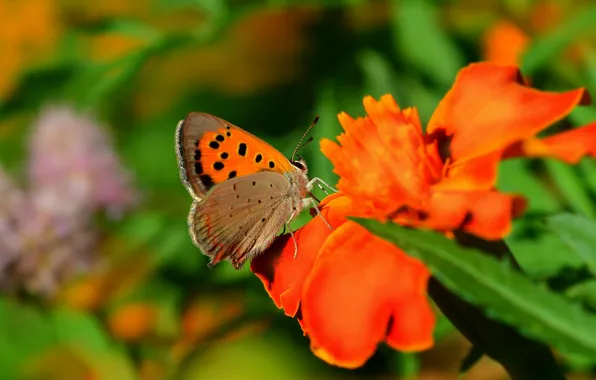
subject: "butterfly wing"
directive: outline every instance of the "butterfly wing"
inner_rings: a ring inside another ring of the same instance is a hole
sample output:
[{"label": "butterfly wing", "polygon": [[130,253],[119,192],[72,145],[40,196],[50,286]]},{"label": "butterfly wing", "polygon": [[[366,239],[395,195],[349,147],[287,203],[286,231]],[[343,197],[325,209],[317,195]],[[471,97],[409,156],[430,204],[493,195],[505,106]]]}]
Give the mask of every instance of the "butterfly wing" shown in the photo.
[{"label": "butterfly wing", "polygon": [[194,198],[202,199],[212,187],[227,180],[264,171],[284,173],[295,169],[286,157],[266,142],[244,130],[222,119],[206,113],[191,113],[179,123],[176,132],[176,147],[181,179],[185,186]]},{"label": "butterfly wing", "polygon": [[289,219],[296,207],[294,199],[291,195],[291,183],[281,174],[273,172],[261,172],[231,179],[214,187],[202,201],[195,201],[189,215],[189,230],[194,243],[203,253],[211,258],[210,267],[222,260],[230,259],[237,270],[248,260],[268,248],[279,231]]}]

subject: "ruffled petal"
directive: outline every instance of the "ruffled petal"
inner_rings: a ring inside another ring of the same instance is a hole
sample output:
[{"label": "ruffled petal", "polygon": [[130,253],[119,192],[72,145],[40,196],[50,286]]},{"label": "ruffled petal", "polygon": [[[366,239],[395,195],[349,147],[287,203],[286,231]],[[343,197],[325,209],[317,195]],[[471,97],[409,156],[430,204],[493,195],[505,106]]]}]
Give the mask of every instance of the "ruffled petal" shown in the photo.
[{"label": "ruffled petal", "polygon": [[565,116],[578,104],[590,102],[586,91],[582,89],[559,93],[541,91],[524,86],[520,71],[515,66],[503,66],[491,63],[483,62],[470,65],[460,71],[453,86],[440,103],[432,116],[427,129],[427,134],[440,133],[452,138],[450,145],[450,156],[455,161],[464,161],[496,150],[500,150],[517,141],[526,140]]},{"label": "ruffled petal", "polygon": [[405,204],[420,206],[420,202],[428,193],[429,183],[440,175],[441,170],[437,160],[430,159],[424,139],[417,112],[413,109],[400,110],[392,97],[386,94],[378,102],[371,97],[365,97],[363,101],[368,117],[354,119],[344,113],[339,114],[338,118],[345,132],[338,137],[338,143],[327,140],[321,141],[321,150],[334,165],[334,172],[340,176],[338,187],[347,196],[357,201],[361,208],[376,211],[375,217],[386,214]]},{"label": "ruffled petal", "polygon": [[[298,253],[295,258],[295,245],[289,233],[278,238],[270,248],[253,259],[251,263],[251,270],[263,283],[270,296],[278,308],[283,308],[286,315],[294,317],[298,310],[302,293],[303,284],[311,270],[321,247],[332,232],[320,217],[315,217],[303,227],[294,232],[298,248]],[[345,220],[345,216],[351,209],[351,201],[340,193],[331,195],[322,201],[320,209],[323,216],[334,228],[341,225]]]},{"label": "ruffled petal", "polygon": [[574,164],[578,162],[582,157],[587,156],[596,157],[596,121],[584,127],[574,129],[560,133],[554,135],[543,139],[533,138],[511,145],[506,149],[504,154],[505,158],[509,158],[522,156],[529,157],[548,157],[557,158],[567,163]]},{"label": "ruffled petal", "polygon": [[393,347],[408,351],[425,349],[432,346],[435,321],[426,297],[426,290],[429,273],[422,263],[408,256],[391,244],[373,235],[353,222],[347,222],[334,231],[322,248],[317,262],[306,283],[301,308],[304,328],[311,340],[312,349],[317,356],[335,365],[352,368],[362,365],[375,351],[377,344],[386,339]]}]

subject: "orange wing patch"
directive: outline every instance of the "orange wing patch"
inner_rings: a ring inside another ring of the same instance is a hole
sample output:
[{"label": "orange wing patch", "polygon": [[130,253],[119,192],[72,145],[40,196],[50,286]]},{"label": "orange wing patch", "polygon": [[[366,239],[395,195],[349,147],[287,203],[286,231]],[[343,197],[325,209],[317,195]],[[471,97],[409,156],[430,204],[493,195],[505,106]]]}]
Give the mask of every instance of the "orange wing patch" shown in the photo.
[{"label": "orange wing patch", "polygon": [[228,179],[256,173],[262,171],[269,171],[283,173],[294,170],[289,160],[273,147],[262,140],[247,132],[230,124],[225,124],[217,130],[205,132],[196,143],[197,148],[194,157],[194,167],[203,184],[207,189]]}]

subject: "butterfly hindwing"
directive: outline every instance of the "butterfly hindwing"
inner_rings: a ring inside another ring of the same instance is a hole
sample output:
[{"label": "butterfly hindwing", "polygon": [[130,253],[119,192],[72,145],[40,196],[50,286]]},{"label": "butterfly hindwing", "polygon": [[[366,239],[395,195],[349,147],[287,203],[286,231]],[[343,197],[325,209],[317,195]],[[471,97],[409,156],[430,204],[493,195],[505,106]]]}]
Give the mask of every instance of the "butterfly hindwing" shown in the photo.
[{"label": "butterfly hindwing", "polygon": [[236,268],[240,268],[244,262],[258,254],[268,247],[279,231],[292,215],[293,207],[292,199],[288,196],[290,188],[290,182],[281,174],[273,172],[261,172],[259,173],[231,179],[221,184],[216,185],[202,201],[194,203],[189,216],[189,228],[193,240],[203,253],[211,258],[211,267],[222,260],[230,259]]},{"label": "butterfly hindwing", "polygon": [[240,177],[264,171],[282,173],[294,170],[288,159],[266,142],[244,130],[222,119],[209,114],[196,112],[190,114],[179,123],[176,133],[176,143],[178,162],[182,180],[193,196],[200,198],[205,197],[208,191],[216,185],[233,178]]}]

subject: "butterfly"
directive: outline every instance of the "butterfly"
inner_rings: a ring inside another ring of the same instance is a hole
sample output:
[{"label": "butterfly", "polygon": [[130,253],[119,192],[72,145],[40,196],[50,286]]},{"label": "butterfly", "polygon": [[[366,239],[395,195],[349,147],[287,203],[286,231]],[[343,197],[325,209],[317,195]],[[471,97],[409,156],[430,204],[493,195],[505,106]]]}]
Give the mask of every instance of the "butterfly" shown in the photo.
[{"label": "butterfly", "polygon": [[[193,242],[202,253],[210,257],[210,269],[223,260],[230,260],[235,269],[239,269],[248,261],[271,246],[281,228],[289,227],[289,223],[305,208],[313,207],[322,218],[311,190],[315,183],[324,190],[321,184],[336,192],[320,178],[308,179],[308,167],[302,158],[294,159],[302,141],[317,119],[311,125],[289,159],[269,144],[250,133],[220,118],[206,113],[192,112],[185,119],[180,121],[176,129],[176,152],[181,180],[193,199],[188,219],[189,232]],[[299,251],[291,229],[289,229],[295,244],[295,254]]]}]

